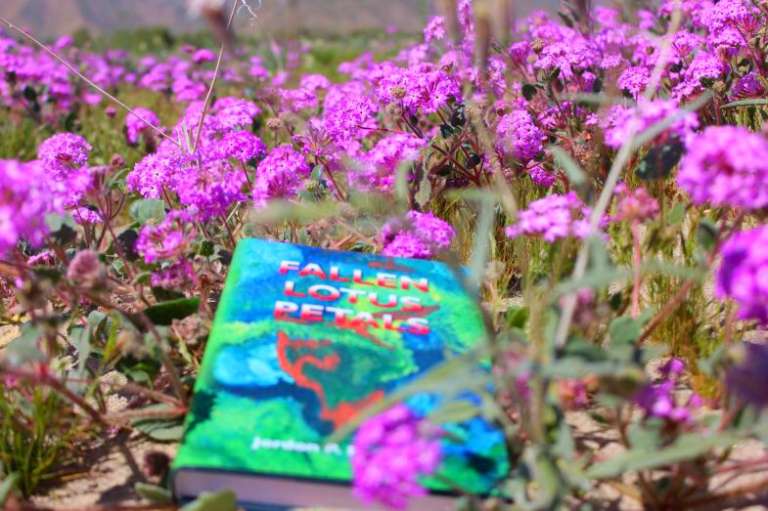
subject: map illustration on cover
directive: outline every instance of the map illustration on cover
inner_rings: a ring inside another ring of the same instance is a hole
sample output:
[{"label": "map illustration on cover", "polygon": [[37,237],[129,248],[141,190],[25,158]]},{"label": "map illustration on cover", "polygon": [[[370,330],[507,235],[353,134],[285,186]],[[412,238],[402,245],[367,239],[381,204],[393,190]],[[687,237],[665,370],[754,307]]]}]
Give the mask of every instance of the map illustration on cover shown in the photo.
[{"label": "map illustration on cover", "polygon": [[[329,436],[365,408],[449,358],[462,353],[484,338],[484,326],[476,299],[464,290],[450,267],[437,262],[391,258],[351,252],[340,252],[247,238],[237,246],[198,378],[184,438],[173,469],[206,469],[310,479],[331,482],[351,481],[351,437],[339,443],[328,442]],[[433,490],[451,490],[444,481],[455,481],[468,491],[488,492],[507,469],[503,436],[497,429],[478,418],[451,427],[452,446],[445,451],[439,476],[424,481]],[[429,407],[430,398],[417,396],[409,400],[408,406]]]}]

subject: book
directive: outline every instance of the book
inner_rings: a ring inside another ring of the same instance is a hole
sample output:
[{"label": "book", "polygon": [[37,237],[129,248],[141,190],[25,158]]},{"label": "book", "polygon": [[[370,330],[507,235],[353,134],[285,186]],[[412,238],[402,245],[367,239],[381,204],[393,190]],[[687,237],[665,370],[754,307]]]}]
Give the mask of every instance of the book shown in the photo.
[{"label": "book", "polygon": [[[300,507],[367,509],[351,492],[352,435],[340,441],[329,441],[332,435],[368,407],[447,360],[467,352],[485,337],[484,323],[476,298],[464,289],[454,269],[442,263],[334,251],[256,239],[243,239],[237,246],[216,313],[186,421],[184,438],[172,467],[172,482],[175,494],[183,502],[205,492],[232,489],[247,509],[282,509]],[[499,429],[477,417],[447,426],[451,438],[437,475],[423,480],[430,493],[414,503],[412,509],[429,510],[451,509],[455,503],[454,483],[473,493],[489,493],[508,470],[504,440]],[[424,409],[436,403],[434,396],[412,396],[406,404]]]}]

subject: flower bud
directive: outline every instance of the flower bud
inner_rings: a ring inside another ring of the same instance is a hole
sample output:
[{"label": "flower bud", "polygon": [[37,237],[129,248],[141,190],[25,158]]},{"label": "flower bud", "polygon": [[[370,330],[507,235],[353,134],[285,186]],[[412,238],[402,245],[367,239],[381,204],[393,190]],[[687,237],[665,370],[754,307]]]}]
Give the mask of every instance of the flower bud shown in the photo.
[{"label": "flower bud", "polygon": [[99,259],[98,255],[95,251],[89,250],[84,250],[77,253],[71,262],[67,271],[67,278],[76,285],[83,288],[92,289],[103,287],[106,283],[106,270]]}]

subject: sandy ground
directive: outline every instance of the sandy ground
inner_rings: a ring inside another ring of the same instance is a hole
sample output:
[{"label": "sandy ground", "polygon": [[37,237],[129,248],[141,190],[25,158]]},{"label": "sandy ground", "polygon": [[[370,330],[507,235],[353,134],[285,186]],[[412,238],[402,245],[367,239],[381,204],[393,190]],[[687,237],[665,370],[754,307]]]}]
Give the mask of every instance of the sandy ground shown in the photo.
[{"label": "sandy ground", "polygon": [[[113,506],[126,506],[142,504],[134,489],[136,482],[158,483],[146,477],[143,467],[145,456],[151,452],[162,452],[172,459],[178,445],[152,442],[137,434],[107,440],[103,445],[95,447],[79,467],[68,476],[32,499],[32,504],[40,508],[61,510],[108,509]],[[757,471],[732,471],[712,481],[713,489],[753,487],[755,491],[745,499],[734,503],[732,509],[747,509],[751,510],[768,509],[768,484],[760,484],[768,479],[768,473],[764,468]],[[610,431],[606,432],[584,412],[568,413],[568,422],[589,447],[600,452],[601,456],[610,457],[619,453],[623,450]],[[603,503],[598,509],[642,510],[638,502],[624,496],[613,486],[604,485],[595,489],[595,496]],[[756,460],[768,456],[768,446],[755,440],[736,445],[732,459],[745,460]],[[18,328],[14,326],[0,326],[0,350],[18,335]],[[722,509],[722,507],[700,507],[696,509]],[[633,483],[629,478],[624,483]]]},{"label": "sandy ground", "polygon": [[94,450],[82,466],[82,471],[32,499],[34,505],[45,508],[68,509],[77,510],[96,505],[115,505],[128,506],[142,503],[133,488],[137,482],[158,483],[147,479],[142,470],[143,460],[147,453],[160,451],[172,458],[176,451],[176,445],[150,442],[138,437],[122,440],[117,438]]}]

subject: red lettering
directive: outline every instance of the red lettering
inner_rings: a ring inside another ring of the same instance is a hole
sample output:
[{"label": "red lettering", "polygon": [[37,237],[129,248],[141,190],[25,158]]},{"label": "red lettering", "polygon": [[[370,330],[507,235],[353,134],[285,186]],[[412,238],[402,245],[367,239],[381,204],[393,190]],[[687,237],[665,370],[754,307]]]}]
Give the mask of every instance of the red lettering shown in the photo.
[{"label": "red lettering", "polygon": [[400,280],[401,284],[401,288],[405,290],[409,289],[412,284],[415,288],[425,292],[429,292],[429,284],[427,278],[422,278],[418,280],[415,280],[408,276],[401,276]]},{"label": "red lettering", "polygon": [[383,273],[378,273],[376,279],[376,284],[380,287],[389,288],[393,289],[397,287],[396,284],[396,276],[391,274]]},{"label": "red lettering", "polygon": [[368,297],[371,304],[380,307],[386,308],[395,307],[397,304],[397,297],[394,293],[389,295],[389,299],[387,303],[383,303],[379,302],[379,298],[378,293],[369,293]]},{"label": "red lettering", "polygon": [[321,279],[326,279],[326,274],[318,264],[314,263],[308,263],[305,267],[300,270],[299,275],[303,277],[310,276],[315,276]]},{"label": "red lettering", "polygon": [[284,295],[291,297],[302,298],[306,297],[306,293],[295,292],[295,281],[286,281],[284,288]]},{"label": "red lettering", "polygon": [[289,271],[295,271],[299,269],[299,263],[294,261],[281,261],[279,268],[279,274],[285,274]]},{"label": "red lettering", "polygon": [[353,270],[353,282],[358,284],[372,286],[370,285],[374,285],[372,283],[364,280],[363,279],[362,271],[360,269],[357,269]]},{"label": "red lettering", "polygon": [[323,285],[315,285],[309,288],[308,292],[311,297],[321,301],[334,301],[340,298],[341,294],[337,288],[331,286]]},{"label": "red lettering", "polygon": [[301,320],[307,322],[317,322],[323,320],[323,313],[324,307],[320,305],[310,304],[303,304],[301,308],[300,317]]},{"label": "red lettering", "polygon": [[330,270],[330,279],[331,281],[340,282],[349,282],[349,278],[341,277],[339,268],[336,266],[332,266]]},{"label": "red lettering", "polygon": [[276,301],[274,308],[274,318],[278,320],[284,319],[290,316],[290,314],[296,312],[298,309],[298,305],[292,302]]}]

